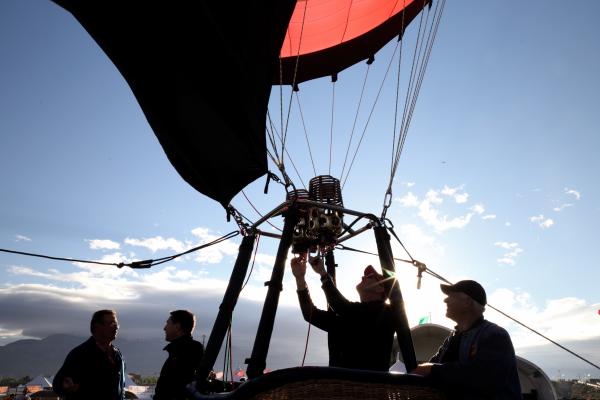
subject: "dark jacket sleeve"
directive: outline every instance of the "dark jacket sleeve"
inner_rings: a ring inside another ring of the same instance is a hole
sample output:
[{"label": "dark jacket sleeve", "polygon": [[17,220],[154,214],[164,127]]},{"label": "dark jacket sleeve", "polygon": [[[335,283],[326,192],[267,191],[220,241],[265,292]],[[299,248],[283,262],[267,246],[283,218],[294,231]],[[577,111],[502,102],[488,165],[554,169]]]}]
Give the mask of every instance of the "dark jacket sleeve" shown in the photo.
[{"label": "dark jacket sleeve", "polygon": [[70,377],[75,383],[79,383],[78,375],[82,368],[81,361],[81,357],[79,354],[79,348],[75,348],[68,354],[62,366],[59,370],[55,375],[53,379],[52,385],[53,391],[61,397],[69,395],[64,391],[63,386],[63,381],[66,377]]},{"label": "dark jacket sleeve", "polygon": [[313,303],[307,288],[302,290],[297,291],[300,306],[304,319],[311,324],[322,330],[329,332],[335,324],[335,315],[331,312],[321,310],[316,307]]},{"label": "dark jacket sleeve", "polygon": [[352,306],[353,302],[351,302],[345,298],[333,283],[331,279],[326,279],[322,286],[323,290],[327,299],[328,304],[332,308],[334,312],[340,315],[346,315],[353,312]]},{"label": "dark jacket sleeve", "polygon": [[[486,392],[495,393],[503,386],[507,384],[514,357],[514,349],[508,333],[504,329],[494,328],[481,335],[474,356],[467,363],[451,362],[433,366],[431,373],[431,378],[450,388],[457,387],[471,387]],[[435,355],[432,360],[438,362]]]}]

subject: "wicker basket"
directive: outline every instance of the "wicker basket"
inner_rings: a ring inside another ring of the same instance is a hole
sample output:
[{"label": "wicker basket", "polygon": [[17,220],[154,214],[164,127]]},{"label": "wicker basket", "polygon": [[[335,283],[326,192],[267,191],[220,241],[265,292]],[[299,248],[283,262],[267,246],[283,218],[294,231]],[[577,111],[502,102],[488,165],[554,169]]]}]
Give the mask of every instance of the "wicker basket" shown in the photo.
[{"label": "wicker basket", "polygon": [[390,384],[370,383],[341,380],[328,380],[312,380],[301,382],[293,382],[258,394],[248,399],[257,400],[348,400],[352,399],[369,400],[435,400],[445,399],[443,393],[436,389],[423,386]]},{"label": "wicker basket", "polygon": [[327,367],[298,367],[274,371],[243,383],[230,393],[204,394],[193,390],[189,392],[195,400],[355,400],[446,400],[445,394],[430,381],[426,378],[414,375],[399,375],[386,372],[379,372]]}]

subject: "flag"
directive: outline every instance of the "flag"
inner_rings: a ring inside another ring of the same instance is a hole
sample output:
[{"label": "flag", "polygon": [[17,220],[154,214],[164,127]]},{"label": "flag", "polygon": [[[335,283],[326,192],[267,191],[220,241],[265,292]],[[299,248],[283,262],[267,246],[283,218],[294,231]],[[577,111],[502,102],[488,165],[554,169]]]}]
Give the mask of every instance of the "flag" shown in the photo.
[{"label": "flag", "polygon": [[237,370],[239,371],[236,371],[234,375],[237,377],[241,377],[239,378],[245,377],[245,370],[241,369]]}]

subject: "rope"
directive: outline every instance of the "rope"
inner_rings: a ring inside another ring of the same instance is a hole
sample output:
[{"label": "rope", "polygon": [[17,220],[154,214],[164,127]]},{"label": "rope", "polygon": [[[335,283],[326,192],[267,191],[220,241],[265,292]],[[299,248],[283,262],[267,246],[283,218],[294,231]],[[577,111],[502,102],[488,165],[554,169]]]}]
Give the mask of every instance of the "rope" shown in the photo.
[{"label": "rope", "polygon": [[305,344],[303,356],[301,364],[301,366],[304,366],[307,353],[309,340],[310,336],[311,327],[311,323],[309,321],[307,331]]},{"label": "rope", "polygon": [[[378,253],[375,253],[362,250],[354,248],[340,244],[339,244],[337,245],[336,245],[335,249],[341,250],[345,250],[365,254],[376,256],[378,256]],[[411,262],[413,261],[404,259],[396,258],[394,256],[393,260],[398,261],[406,263],[413,263]]]},{"label": "rope", "polygon": [[252,274],[256,259],[257,252],[259,247],[260,237],[260,235],[257,235],[256,244],[252,261],[251,267],[245,282],[243,284],[240,290],[240,294],[241,293],[249,281],[250,278]]},{"label": "rope", "polygon": [[[592,366],[600,370],[600,366],[599,366],[576,353],[525,324],[494,307],[488,303],[486,306],[498,312],[504,316],[555,345]],[[337,245],[335,249],[346,250],[376,256],[378,256],[378,254],[341,245]],[[434,272],[428,267],[424,267],[426,273],[448,284],[453,284],[451,282],[440,275]],[[412,264],[419,269],[419,266],[415,265],[413,261],[394,258],[394,260]]]},{"label": "rope", "polygon": [[179,257],[202,249],[230,239],[240,234],[240,231],[233,231],[208,243],[195,247],[183,252],[173,255],[156,259],[151,259],[139,261],[135,261],[130,263],[111,263],[62,257],[58,257],[39,254],[34,253],[30,253],[0,248],[0,252],[22,255],[47,259],[62,261],[112,266],[115,266],[119,268],[128,267],[135,269],[149,268],[172,260]]},{"label": "rope", "polygon": [[[243,189],[242,192],[242,193],[245,198],[250,205],[258,215],[262,218],[264,217],[264,215],[260,213],[260,212],[254,205],[250,200],[248,196],[245,193]],[[281,232],[283,230],[274,225],[268,220],[266,222],[272,227],[277,230]]]},{"label": "rope", "polygon": [[[514,318],[494,307],[488,303],[487,306],[492,309],[498,312],[504,316],[541,337],[547,340],[551,343],[573,355],[589,364],[594,367],[600,370],[600,367],[569,349],[532,328],[520,321]],[[440,275],[432,271],[422,263],[420,263],[413,259],[412,263],[415,267],[419,268],[419,272],[424,271],[444,282],[447,284],[454,284],[448,280]],[[395,237],[405,250],[404,246],[396,235],[391,228],[388,228],[393,235]]]},{"label": "rope", "polygon": [[543,338],[574,356],[578,358],[596,368],[600,370],[600,366],[597,365],[588,360],[574,352],[562,345],[551,339],[539,332],[517,320],[489,304],[487,306],[520,325],[524,327]]}]

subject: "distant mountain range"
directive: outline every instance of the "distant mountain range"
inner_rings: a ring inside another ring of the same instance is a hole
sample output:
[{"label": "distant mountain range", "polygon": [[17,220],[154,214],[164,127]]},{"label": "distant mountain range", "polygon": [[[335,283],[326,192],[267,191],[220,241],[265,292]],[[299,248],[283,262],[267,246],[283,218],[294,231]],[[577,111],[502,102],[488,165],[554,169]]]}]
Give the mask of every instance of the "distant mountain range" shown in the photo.
[{"label": "distant mountain range", "polygon": [[[0,376],[19,378],[27,375],[33,378],[38,375],[51,376],[57,372],[69,351],[86,340],[88,338],[62,334],[55,334],[39,340],[35,339],[20,340],[0,347]],[[148,376],[158,376],[167,354],[163,349],[167,342],[160,338],[144,339],[128,339],[120,338],[115,341],[115,345],[121,350],[125,359],[128,372]],[[276,356],[270,359],[274,368],[289,366],[291,361],[285,356]],[[251,349],[243,349],[233,346],[234,360],[240,359],[243,363],[242,358],[235,355],[243,355],[248,358],[251,353]],[[215,363],[215,370],[222,370],[224,365],[221,353]],[[245,365],[233,365],[234,370],[240,367],[245,368]]]},{"label": "distant mountain range", "polygon": [[[62,334],[55,334],[40,340],[30,339],[17,341],[0,347],[0,376],[21,377],[27,375],[34,377],[38,375],[50,376],[57,372],[69,351],[88,338]],[[165,340],[155,339],[134,340],[118,339],[115,343],[124,355],[128,371],[144,375],[158,375],[167,353],[162,350],[166,344]]]}]

